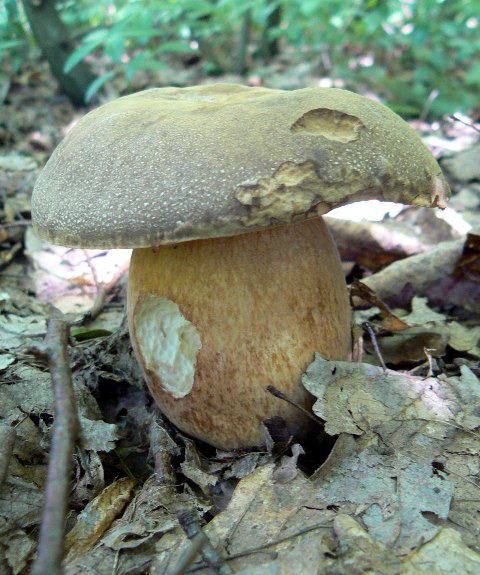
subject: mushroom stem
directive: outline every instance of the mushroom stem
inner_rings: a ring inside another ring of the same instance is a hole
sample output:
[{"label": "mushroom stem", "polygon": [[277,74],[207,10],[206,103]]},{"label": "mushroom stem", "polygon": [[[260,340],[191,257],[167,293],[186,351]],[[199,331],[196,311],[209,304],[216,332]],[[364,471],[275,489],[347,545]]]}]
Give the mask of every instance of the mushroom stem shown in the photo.
[{"label": "mushroom stem", "polygon": [[226,449],[256,446],[262,444],[261,421],[276,415],[284,416],[291,433],[303,434],[310,424],[295,408],[269,394],[265,387],[273,385],[297,403],[309,409],[312,401],[299,379],[316,352],[328,359],[347,359],[351,350],[350,311],[346,287],[337,251],[322,219],[318,218],[289,225],[237,236],[193,241],[134,250],[131,263],[128,296],[128,317],[133,346],[152,394],[165,415],[183,431],[217,447]]}]

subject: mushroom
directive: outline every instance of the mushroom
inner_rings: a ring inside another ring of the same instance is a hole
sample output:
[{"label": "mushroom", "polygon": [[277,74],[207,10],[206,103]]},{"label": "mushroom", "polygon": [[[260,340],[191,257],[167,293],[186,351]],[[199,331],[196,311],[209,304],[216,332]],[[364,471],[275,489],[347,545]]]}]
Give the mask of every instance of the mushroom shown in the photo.
[{"label": "mushroom", "polygon": [[226,84],[153,89],[117,99],[87,114],[56,149],[36,183],[32,199],[32,214],[35,228],[45,240],[72,247],[97,248],[134,248],[129,276],[128,317],[132,344],[152,395],[164,413],[180,430],[224,450],[262,444],[261,422],[277,414],[283,417],[292,433],[303,434],[308,428],[306,418],[295,408],[265,392],[268,385],[275,386],[295,402],[308,408],[312,402],[299,379],[316,352],[329,359],[348,359],[351,347],[350,314],[347,292],[337,251],[320,216],[332,208],[358,200],[374,198],[423,206],[445,206],[450,190],[434,158],[406,122],[380,103],[346,90],[314,88],[285,91]]}]

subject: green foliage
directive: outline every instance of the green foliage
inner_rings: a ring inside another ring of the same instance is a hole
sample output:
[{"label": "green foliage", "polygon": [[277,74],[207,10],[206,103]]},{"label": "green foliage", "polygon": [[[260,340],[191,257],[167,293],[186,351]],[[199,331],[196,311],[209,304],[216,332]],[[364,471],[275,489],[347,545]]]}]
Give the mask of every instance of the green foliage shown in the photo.
[{"label": "green foliage", "polygon": [[19,69],[26,52],[28,41],[28,35],[25,31],[17,4],[16,0],[3,0],[4,4],[3,9],[0,5],[0,60],[7,57],[10,68],[15,72]]},{"label": "green foliage", "polygon": [[[290,58],[301,58],[312,63],[317,76],[344,80],[354,89],[360,85],[382,94],[393,107],[405,114],[419,114],[427,105],[435,115],[478,107],[480,86],[480,0],[297,0],[106,0],[64,0],[58,3],[63,20],[75,31],[80,43],[66,63],[67,72],[83,59],[94,55],[99,68],[99,78],[90,86],[89,95],[93,96],[105,83],[121,74],[127,83],[131,83],[140,71],[161,69],[169,62],[185,62],[195,56],[206,73],[216,74],[233,70],[243,16],[247,10],[251,17],[249,64],[254,71],[263,67],[261,43],[266,38],[279,40]],[[7,9],[0,13],[0,53],[7,53],[9,66],[15,71],[33,42],[16,0],[3,0]],[[269,17],[279,6],[282,11],[279,25],[268,28]]]},{"label": "green foliage", "polygon": [[450,113],[458,109],[468,109],[479,105],[480,73],[478,58],[480,51],[480,0],[474,0],[344,0],[332,0],[325,2],[314,0],[292,3],[284,0],[284,21],[296,23],[286,29],[287,41],[297,47],[305,47],[310,55],[317,53],[323,54],[322,62],[328,62],[325,74],[366,86],[382,93],[394,108],[405,114],[418,114],[431,99],[431,110],[437,114]]}]

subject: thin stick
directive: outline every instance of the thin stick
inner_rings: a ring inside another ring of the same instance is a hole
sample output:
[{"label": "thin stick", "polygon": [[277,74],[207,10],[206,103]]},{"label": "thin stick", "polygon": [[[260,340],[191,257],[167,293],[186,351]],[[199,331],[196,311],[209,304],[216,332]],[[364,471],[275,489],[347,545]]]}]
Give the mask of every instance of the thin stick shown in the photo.
[{"label": "thin stick", "polygon": [[464,125],[469,127],[478,132],[480,132],[480,128],[478,127],[473,123],[467,122],[453,114],[454,115],[449,115],[449,118]]},{"label": "thin stick", "polygon": [[187,551],[186,556],[181,558],[179,564],[177,564],[175,573],[182,573],[182,571],[178,571],[178,567],[184,563],[186,567],[194,561],[196,553],[200,552],[204,560],[210,568],[220,575],[232,575],[232,571],[228,565],[224,563],[225,560],[213,546],[210,540],[202,530],[200,525],[196,517],[191,511],[186,510],[176,514],[180,525],[192,543],[192,547]]},{"label": "thin stick", "polygon": [[16,429],[8,425],[1,424],[0,427],[0,486],[7,477],[8,469],[16,437]]},{"label": "thin stick", "polygon": [[[238,553],[229,555],[226,559],[226,561],[230,561],[257,553],[265,552],[266,549],[294,539],[311,532],[322,529],[328,529],[330,524],[324,523],[311,526],[301,530],[301,531],[282,537],[273,541],[270,541],[258,547],[248,549]],[[194,567],[184,573],[193,573],[200,570],[205,569],[205,565],[200,565]]]},{"label": "thin stick", "polygon": [[74,447],[79,430],[79,426],[73,389],[68,350],[69,327],[62,314],[54,307],[48,325],[45,346],[45,354],[48,358],[51,375],[55,405],[55,417],[52,434],[43,511],[38,546],[38,554],[33,566],[32,575],[60,575],[62,571],[61,563],[64,553],[65,524]]},{"label": "thin stick", "polygon": [[16,220],[14,221],[8,222],[1,224],[0,225],[0,229],[6,229],[23,226],[31,226],[33,221],[29,220]]},{"label": "thin stick", "polygon": [[367,330],[370,336],[371,340],[373,346],[378,359],[385,373],[387,371],[387,367],[382,355],[377,341],[376,334],[369,322],[364,322],[364,326]]},{"label": "thin stick", "polygon": [[305,415],[323,427],[325,425],[324,421],[306,409],[302,406],[296,403],[283,393],[272,385],[266,387],[267,391],[276,397],[285,401],[295,407],[299,410]]},{"label": "thin stick", "polygon": [[195,560],[203,548],[205,541],[203,534],[199,533],[198,534],[189,539],[190,545],[187,550],[183,553],[177,563],[172,570],[171,575],[184,575],[188,569]]},{"label": "thin stick", "polygon": [[433,89],[430,93],[428,97],[421,113],[419,117],[420,122],[424,122],[428,114],[432,104],[435,99],[439,96],[440,92],[439,90],[435,89]]},{"label": "thin stick", "polygon": [[424,352],[427,359],[428,364],[429,368],[427,374],[424,378],[428,378],[433,377],[434,373],[433,368],[433,361],[432,356],[430,352],[437,351],[434,349],[424,347]]},{"label": "thin stick", "polygon": [[74,325],[82,325],[97,318],[100,313],[102,312],[109,300],[110,293],[111,293],[121,280],[123,276],[128,269],[129,265],[127,264],[120,268],[108,283],[98,283],[95,281],[97,290],[95,300],[91,309],[86,312]]},{"label": "thin stick", "polygon": [[87,264],[90,269],[94,283],[97,289],[98,290],[101,284],[100,284],[96,268],[89,253],[87,249],[83,249],[83,251]]}]

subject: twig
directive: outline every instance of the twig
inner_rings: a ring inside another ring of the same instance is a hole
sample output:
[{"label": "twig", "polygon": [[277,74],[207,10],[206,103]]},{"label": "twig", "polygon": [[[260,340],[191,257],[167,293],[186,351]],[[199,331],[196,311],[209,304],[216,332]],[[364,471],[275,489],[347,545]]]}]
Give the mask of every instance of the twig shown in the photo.
[{"label": "twig", "polygon": [[302,536],[314,531],[321,529],[328,529],[330,524],[322,523],[305,528],[297,532],[266,543],[258,547],[249,549],[235,554],[230,555],[228,558],[229,561],[250,555],[254,553],[258,553],[264,551],[269,548],[294,539]]},{"label": "twig", "polygon": [[[230,561],[257,553],[265,552],[265,550],[285,542],[291,541],[296,538],[300,537],[314,531],[322,529],[328,529],[330,524],[324,523],[308,527],[297,532],[266,543],[258,547],[248,549],[241,552],[232,554],[227,557],[225,561]],[[187,573],[193,573],[205,568],[203,564],[190,569]]]},{"label": "twig", "polygon": [[376,334],[369,322],[364,322],[364,326],[368,332],[370,336],[371,340],[373,346],[378,359],[385,373],[387,371],[387,367],[382,355],[377,341]]},{"label": "twig", "polygon": [[96,319],[100,314],[103,310],[107,302],[107,295],[110,290],[106,286],[102,285],[97,285],[96,297],[92,306],[86,313],[82,319],[82,323]]},{"label": "twig", "polygon": [[448,117],[453,120],[463,124],[464,125],[469,127],[478,132],[480,132],[480,128],[475,125],[474,123],[465,121],[454,114],[453,115],[449,115]]},{"label": "twig", "polygon": [[29,220],[16,220],[14,221],[8,222],[1,224],[0,225],[0,229],[7,229],[15,227],[26,226],[31,226],[33,221]]},{"label": "twig", "polygon": [[97,270],[87,249],[83,249],[83,252],[89,268],[91,272],[94,283],[97,289],[98,290],[101,284],[98,278]]},{"label": "twig", "polygon": [[1,253],[0,258],[0,270],[2,270],[10,264],[16,255],[20,252],[22,248],[22,244],[19,242],[16,243],[7,250]]},{"label": "twig", "polygon": [[409,375],[414,375],[419,371],[425,368],[425,367],[429,367],[430,363],[429,361],[425,361],[411,369],[406,372]]},{"label": "twig", "polygon": [[64,552],[65,523],[74,446],[79,430],[79,426],[73,389],[68,350],[69,327],[59,309],[53,308],[48,324],[44,354],[48,358],[55,403],[55,417],[52,434],[43,511],[38,546],[38,554],[33,566],[32,575],[60,575],[62,571],[61,564]]},{"label": "twig", "polygon": [[96,289],[96,295],[95,300],[91,309],[81,318],[81,322],[84,323],[87,321],[95,319],[101,312],[105,304],[106,296],[106,288],[99,280],[96,268],[89,253],[87,249],[84,249],[83,252],[86,260],[91,272],[93,281]]},{"label": "twig", "polygon": [[186,551],[182,555],[173,569],[170,575],[184,575],[202,550],[204,546],[205,541],[204,537],[206,536],[201,532],[193,536],[190,540],[190,545]]},{"label": "twig", "polygon": [[11,457],[16,437],[16,428],[8,425],[0,425],[0,486],[6,478]]},{"label": "twig", "polygon": [[191,542],[191,547],[180,559],[173,572],[179,575],[183,573],[193,561],[198,553],[200,552],[205,562],[219,575],[233,575],[229,566],[225,564],[224,559],[215,549],[207,536],[202,530],[200,525],[196,517],[191,511],[186,510],[177,514],[178,520],[182,528]]},{"label": "twig", "polygon": [[430,110],[432,104],[435,99],[439,96],[440,92],[438,89],[433,89],[430,93],[426,101],[421,113],[419,117],[420,122],[424,122]]},{"label": "twig", "polygon": [[[121,267],[108,283],[99,283],[95,271],[94,280],[97,290],[95,299],[91,309],[86,312],[78,321],[72,324],[76,326],[84,324],[95,319],[103,310],[108,301],[108,297],[111,292],[117,285],[120,281],[128,268],[128,264]],[[90,260],[93,275],[93,265]]]},{"label": "twig", "polygon": [[285,401],[299,410],[305,415],[323,427],[325,422],[317,416],[306,409],[292,400],[272,385],[266,387],[267,391],[276,397]]},{"label": "twig", "polygon": [[427,359],[428,364],[429,368],[426,377],[427,378],[433,377],[434,373],[432,356],[430,352],[435,351],[437,350],[433,349],[432,349],[424,347],[424,352]]}]

